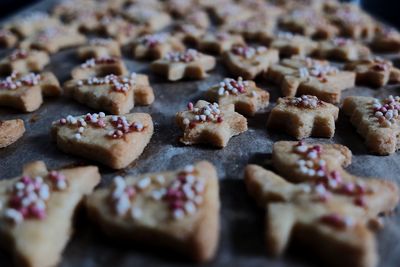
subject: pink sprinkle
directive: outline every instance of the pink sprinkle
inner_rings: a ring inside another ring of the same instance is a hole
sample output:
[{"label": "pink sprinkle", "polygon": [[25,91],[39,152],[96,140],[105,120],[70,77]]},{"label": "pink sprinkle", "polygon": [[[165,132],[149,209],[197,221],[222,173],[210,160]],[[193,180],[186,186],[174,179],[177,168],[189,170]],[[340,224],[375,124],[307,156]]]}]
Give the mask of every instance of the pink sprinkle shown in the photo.
[{"label": "pink sprinkle", "polygon": [[187,106],[189,110],[193,110],[194,106],[192,102],[189,102]]},{"label": "pink sprinkle", "polygon": [[65,118],[61,118],[63,119],[60,119],[60,124],[65,125],[67,122]]}]

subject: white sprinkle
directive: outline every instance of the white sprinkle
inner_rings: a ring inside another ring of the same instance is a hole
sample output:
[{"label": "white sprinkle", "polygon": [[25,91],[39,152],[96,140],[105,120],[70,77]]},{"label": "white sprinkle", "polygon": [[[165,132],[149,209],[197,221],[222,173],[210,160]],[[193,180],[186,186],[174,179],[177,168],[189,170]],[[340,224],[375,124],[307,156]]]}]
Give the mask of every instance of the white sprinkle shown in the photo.
[{"label": "white sprinkle", "polygon": [[74,135],[75,139],[80,140],[82,137],[80,133],[77,133]]},{"label": "white sprinkle", "polygon": [[124,194],[117,200],[116,207],[115,205],[117,215],[122,215],[126,214],[126,213],[130,207],[130,201],[127,195],[125,194]]},{"label": "white sprinkle", "polygon": [[184,213],[182,209],[176,209],[175,211],[174,209],[173,216],[174,218],[180,220],[178,219],[182,219],[184,217]]},{"label": "white sprinkle", "polygon": [[192,165],[187,165],[184,167],[184,171],[187,173],[192,173],[194,170],[194,166]]},{"label": "white sprinkle", "polygon": [[136,185],[138,188],[143,190],[144,189],[148,187],[151,183],[151,179],[148,177],[146,177],[138,181]]},{"label": "white sprinkle", "polygon": [[165,182],[165,177],[161,175],[157,175],[156,177],[156,181],[160,184],[164,184]]},{"label": "white sprinkle", "polygon": [[131,211],[131,215],[133,219],[138,219],[142,217],[142,213],[143,214],[141,209],[137,207],[132,207]]},{"label": "white sprinkle", "polygon": [[185,210],[188,214],[194,214],[196,211],[196,207],[194,203],[190,201],[186,202],[184,206]]},{"label": "white sprinkle", "polygon": [[11,209],[6,209],[4,214],[5,218],[10,220],[14,223],[17,224],[22,222],[23,221],[23,217],[21,213],[19,211],[9,208]]}]

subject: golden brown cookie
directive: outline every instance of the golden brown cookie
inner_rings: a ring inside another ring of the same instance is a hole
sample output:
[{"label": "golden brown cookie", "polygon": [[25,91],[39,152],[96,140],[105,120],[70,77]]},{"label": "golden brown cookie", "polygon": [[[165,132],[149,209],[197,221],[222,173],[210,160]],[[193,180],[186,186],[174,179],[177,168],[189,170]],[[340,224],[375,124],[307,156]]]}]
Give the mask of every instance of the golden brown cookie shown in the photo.
[{"label": "golden brown cookie", "polygon": [[46,72],[39,74],[32,73],[24,74],[13,72],[12,74],[4,79],[0,80],[0,106],[5,106],[15,108],[25,112],[31,112],[39,108],[43,101],[43,96],[57,96],[61,94],[62,90],[56,77],[51,72]]},{"label": "golden brown cookie", "polygon": [[97,113],[74,117],[70,115],[57,121],[53,122],[52,130],[52,134],[59,148],[64,152],[84,157],[93,160],[98,161],[114,169],[121,169],[126,167],[140,156],[152,137],[153,131],[153,122],[151,116],[145,113],[132,113],[121,116],[107,116],[102,112]]},{"label": "golden brown cookie", "polygon": [[15,119],[11,120],[0,120],[0,148],[3,148],[8,146],[12,144],[22,137],[25,131],[24,121],[20,119]]},{"label": "golden brown cookie", "polygon": [[385,99],[379,99],[371,97],[357,96],[351,96],[344,99],[342,109],[345,114],[349,116],[352,123],[356,128],[358,133],[366,139],[366,145],[371,152],[381,155],[388,155],[396,152],[400,146],[398,139],[400,133],[399,120],[400,96],[390,96]]},{"label": "golden brown cookie", "polygon": [[207,98],[212,102],[216,101],[219,105],[223,105],[234,104],[235,108],[237,112],[247,116],[254,116],[256,112],[268,106],[269,102],[269,93],[261,88],[257,87],[255,82],[247,80],[243,80],[240,76],[237,80],[229,78],[226,78],[218,84],[214,85],[208,89],[207,94]]},{"label": "golden brown cookie", "polygon": [[337,68],[331,65],[326,61],[315,60],[310,58],[297,57],[293,57],[290,59],[285,59],[277,64],[271,66],[266,74],[266,78],[272,81],[280,86],[284,96],[309,95],[317,96],[320,100],[331,103],[339,103],[342,91],[355,85],[355,73],[347,71],[341,71]]},{"label": "golden brown cookie", "polygon": [[94,77],[101,77],[112,74],[119,76],[122,75],[128,75],[128,71],[126,66],[122,58],[118,57],[104,57],[102,58],[92,58],[87,60],[80,65],[71,70],[71,74],[72,78],[76,80],[89,78]]},{"label": "golden brown cookie", "polygon": [[204,160],[193,165],[188,165],[181,169],[173,171],[145,174],[134,177],[130,176],[124,177],[118,176],[114,178],[112,185],[96,191],[87,199],[86,204],[90,217],[109,237],[163,248],[180,253],[197,262],[209,261],[215,256],[219,238],[219,212],[220,206],[217,174],[213,165]]},{"label": "golden brown cookie", "polygon": [[201,144],[210,144],[215,147],[222,148],[226,146],[231,137],[235,136],[247,131],[247,119],[234,111],[234,104],[229,104],[224,106],[220,106],[216,103],[212,104],[204,100],[200,100],[194,105],[190,102],[188,105],[188,110],[179,112],[176,115],[176,122],[180,128],[184,131],[183,135],[180,139],[181,142],[186,145]]},{"label": "golden brown cookie", "polygon": [[37,161],[24,165],[22,176],[0,181],[0,234],[2,247],[12,253],[16,266],[31,267],[50,267],[55,266],[60,262],[62,253],[70,238],[73,225],[73,218],[77,209],[85,196],[90,194],[100,181],[100,177],[97,167],[93,166],[71,168],[48,171],[43,161]]},{"label": "golden brown cookie", "polygon": [[84,79],[67,81],[64,86],[65,92],[66,95],[72,97],[79,102],[95,109],[99,109],[108,111],[112,114],[127,114],[136,105],[150,105],[154,100],[154,93],[146,75],[133,73],[128,76],[117,76],[112,74],[102,77],[95,77]]},{"label": "golden brown cookie", "polygon": [[273,49],[269,49],[264,46],[253,47],[245,45],[233,45],[231,49],[223,54],[223,59],[224,63],[232,75],[236,76],[240,76],[244,78],[250,80],[263,73],[268,70],[269,66],[279,61],[279,54],[278,50]]},{"label": "golden brown cookie", "polygon": [[43,70],[45,66],[49,63],[50,59],[49,55],[45,51],[34,50],[16,49],[11,52],[7,57],[3,58],[0,62],[0,73],[4,75],[9,75],[13,72],[17,72],[23,74],[31,72],[39,72]]},{"label": "golden brown cookie", "polygon": [[118,42],[110,38],[96,38],[89,40],[88,44],[82,46],[77,49],[77,55],[79,59],[84,60],[92,58],[98,59],[96,58],[118,57],[121,57],[121,53],[120,46]]},{"label": "golden brown cookie", "polygon": [[335,121],[337,120],[339,112],[339,108],[329,103],[319,100],[317,97],[308,95],[303,95],[299,97],[290,97],[280,98],[277,100],[277,104],[271,111],[267,124],[268,128],[283,131],[300,140],[311,136],[320,137],[332,138],[335,132]]},{"label": "golden brown cookie", "polygon": [[168,53],[164,58],[154,61],[151,65],[151,70],[155,73],[166,77],[170,81],[176,81],[184,78],[195,79],[204,79],[207,75],[207,71],[211,70],[215,67],[216,61],[214,57],[201,53],[194,49],[187,49],[186,51],[180,52],[172,52]]}]

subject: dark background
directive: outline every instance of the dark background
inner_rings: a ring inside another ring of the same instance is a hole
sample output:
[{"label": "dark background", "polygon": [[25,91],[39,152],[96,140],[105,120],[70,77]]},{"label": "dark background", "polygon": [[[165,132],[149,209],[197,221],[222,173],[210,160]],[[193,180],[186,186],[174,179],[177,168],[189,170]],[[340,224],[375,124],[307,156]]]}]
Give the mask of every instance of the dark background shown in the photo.
[{"label": "dark background", "polygon": [[[398,8],[400,7],[400,0],[361,0],[361,3],[364,8],[372,14],[394,26],[400,27],[400,13]],[[41,0],[0,0],[0,17],[5,17],[3,16],[9,15],[27,5],[31,4],[35,2],[39,2]]]}]

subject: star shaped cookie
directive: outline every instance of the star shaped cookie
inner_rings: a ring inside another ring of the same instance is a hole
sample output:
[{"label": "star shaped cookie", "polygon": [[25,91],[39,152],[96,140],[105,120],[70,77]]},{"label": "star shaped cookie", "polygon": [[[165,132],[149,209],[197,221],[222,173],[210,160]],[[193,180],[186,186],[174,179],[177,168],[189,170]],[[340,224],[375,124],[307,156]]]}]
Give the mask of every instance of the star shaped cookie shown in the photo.
[{"label": "star shaped cookie", "polygon": [[82,46],[77,49],[77,54],[78,58],[82,60],[86,60],[91,58],[95,58],[95,59],[99,58],[116,57],[121,57],[121,51],[120,46],[118,42],[110,38],[95,38],[90,40],[89,40],[88,44]]},{"label": "star shaped cookie", "polygon": [[226,51],[231,49],[232,45],[245,45],[245,42],[242,36],[237,34],[231,34],[226,32],[220,31],[222,32],[210,33],[205,34],[199,41],[198,44],[198,49],[203,52],[215,54],[221,54]]},{"label": "star shaped cookie", "polygon": [[232,75],[236,76],[240,76],[246,79],[251,80],[268,70],[269,66],[279,61],[279,54],[278,50],[273,49],[269,49],[264,46],[259,46],[255,47],[244,45],[233,45],[229,51],[224,52],[223,56],[223,60],[226,66]]},{"label": "star shaped cookie", "polygon": [[234,111],[234,105],[232,104],[220,106],[216,103],[212,104],[203,100],[199,100],[194,106],[193,103],[189,103],[187,111],[181,111],[176,114],[176,122],[180,128],[184,131],[183,136],[179,141],[186,145],[201,144],[209,144],[216,147],[221,148],[226,146],[231,137],[235,136],[247,131],[247,119]]},{"label": "star shaped cookie", "polygon": [[344,69],[356,72],[356,82],[359,84],[364,84],[369,85],[373,87],[381,87],[389,83],[400,83],[400,71],[398,68],[394,67],[392,62],[385,60],[381,58],[370,58],[372,59],[367,59],[350,62],[345,65]]},{"label": "star shaped cookie", "polygon": [[287,56],[291,56],[295,55],[304,56],[310,55],[317,47],[317,43],[309,38],[301,35],[295,34],[288,32],[280,32],[275,35],[265,36],[262,41],[262,42],[267,44],[270,48],[279,50],[280,55]]},{"label": "star shaped cookie", "polygon": [[145,113],[132,113],[121,116],[112,115],[107,117],[102,111],[101,113],[88,114],[80,116],[68,116],[52,123],[52,134],[59,148],[66,153],[72,154],[100,162],[114,169],[121,169],[126,167],[140,156],[152,137],[153,131],[153,124],[151,116]]},{"label": "star shaped cookie", "polygon": [[336,38],[329,40],[319,42],[317,49],[314,51],[313,56],[323,59],[328,59],[344,61],[358,60],[367,58],[371,55],[369,48],[362,44],[358,42],[353,40],[340,37],[336,37]]},{"label": "star shaped cookie", "polygon": [[9,48],[13,47],[17,44],[18,40],[18,37],[8,29],[0,29],[0,47],[5,48]]},{"label": "star shaped cookie", "polygon": [[46,72],[39,74],[32,73],[24,74],[20,74],[14,71],[10,76],[0,80],[0,106],[11,107],[26,112],[31,112],[38,109],[41,105],[43,101],[43,96],[57,96],[61,94],[62,90],[56,77],[51,72]]},{"label": "star shaped cookie", "polygon": [[13,72],[25,73],[34,72],[39,72],[43,70],[45,66],[49,63],[50,59],[48,54],[44,51],[34,50],[16,49],[11,52],[8,56],[0,60],[0,73],[2,74],[9,75]]},{"label": "star shaped cookie", "polygon": [[308,95],[303,95],[299,97],[290,97],[280,98],[277,100],[277,104],[271,111],[267,124],[268,128],[283,131],[300,140],[311,136],[320,137],[332,138],[335,132],[335,121],[337,120],[339,112],[339,108],[329,103],[324,102],[318,99],[317,97]]},{"label": "star shaped cookie", "polygon": [[123,177],[117,175],[110,186],[98,190],[87,199],[86,204],[90,217],[109,237],[127,239],[139,244],[156,245],[166,249],[180,253],[196,262],[210,261],[215,256],[219,238],[219,213],[220,205],[217,173],[214,166],[208,162],[202,161],[193,165],[189,165],[175,171],[171,171]]},{"label": "star shaped cookie", "polygon": [[175,37],[170,35],[166,33],[156,33],[142,36],[137,38],[133,41],[132,46],[133,57],[137,59],[149,59],[156,60],[165,57],[168,53],[176,51],[184,51],[185,47],[181,41]]},{"label": "star shaped cookie", "polygon": [[194,49],[189,49],[182,52],[172,52],[168,53],[164,58],[154,61],[151,65],[151,70],[155,73],[166,77],[170,81],[176,81],[184,78],[197,79],[203,79],[207,76],[207,72],[215,68],[216,62],[215,58],[211,56],[201,53]]},{"label": "star shaped cookie", "polygon": [[234,104],[235,108],[237,112],[247,116],[254,116],[256,112],[268,106],[269,102],[269,93],[261,88],[257,87],[255,82],[247,80],[243,80],[240,76],[237,80],[230,78],[226,78],[218,84],[215,85],[209,88],[207,92],[207,97],[210,101],[219,103],[219,105],[223,105]]},{"label": "star shaped cookie", "polygon": [[24,121],[20,119],[14,119],[12,120],[0,120],[0,148],[4,148],[12,144],[22,137],[25,131]]},{"label": "star shaped cookie", "polygon": [[112,74],[119,76],[122,75],[128,75],[128,71],[126,66],[121,57],[103,57],[101,58],[92,58],[87,60],[80,65],[72,69],[71,74],[72,78],[76,80],[89,78],[94,77],[101,77]]}]

